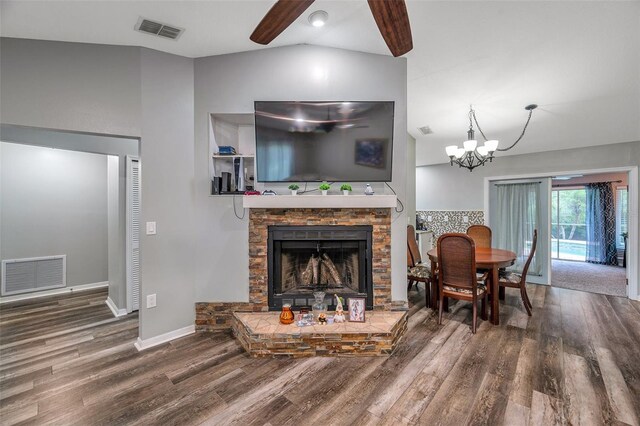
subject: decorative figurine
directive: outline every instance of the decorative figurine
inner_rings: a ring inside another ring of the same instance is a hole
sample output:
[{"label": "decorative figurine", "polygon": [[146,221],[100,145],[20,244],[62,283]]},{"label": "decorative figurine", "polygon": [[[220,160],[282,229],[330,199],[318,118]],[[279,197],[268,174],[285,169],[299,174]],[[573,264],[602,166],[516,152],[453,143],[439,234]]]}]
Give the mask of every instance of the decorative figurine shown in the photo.
[{"label": "decorative figurine", "polygon": [[374,195],[374,191],[370,184],[366,184],[366,187],[364,193],[366,195]]},{"label": "decorative figurine", "polygon": [[334,317],[334,322],[337,323],[341,323],[345,322],[345,318],[343,308],[342,301],[340,297],[335,294],[334,293],[334,297],[336,298],[336,309]]},{"label": "decorative figurine", "polygon": [[318,316],[318,322],[322,325],[326,325],[327,323],[327,318],[326,313],[320,313]]}]

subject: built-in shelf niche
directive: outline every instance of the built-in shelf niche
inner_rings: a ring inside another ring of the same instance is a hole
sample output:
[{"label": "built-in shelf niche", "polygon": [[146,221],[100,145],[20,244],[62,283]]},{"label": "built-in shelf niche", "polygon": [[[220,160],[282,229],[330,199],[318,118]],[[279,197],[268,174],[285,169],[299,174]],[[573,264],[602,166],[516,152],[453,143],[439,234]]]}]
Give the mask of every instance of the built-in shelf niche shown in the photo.
[{"label": "built-in shelf niche", "polygon": [[[218,195],[231,195],[245,192],[243,190],[237,191],[238,182],[235,181],[234,163],[237,159],[245,176],[245,185],[253,186],[255,181],[255,141],[254,118],[253,113],[238,113],[234,114],[222,113],[210,113],[209,118],[209,175],[212,182],[215,177],[221,177],[223,172],[231,173],[232,178],[231,187],[231,192],[222,193]],[[233,146],[236,151],[236,155],[219,155],[219,146]],[[213,195],[213,184],[209,193]]]}]

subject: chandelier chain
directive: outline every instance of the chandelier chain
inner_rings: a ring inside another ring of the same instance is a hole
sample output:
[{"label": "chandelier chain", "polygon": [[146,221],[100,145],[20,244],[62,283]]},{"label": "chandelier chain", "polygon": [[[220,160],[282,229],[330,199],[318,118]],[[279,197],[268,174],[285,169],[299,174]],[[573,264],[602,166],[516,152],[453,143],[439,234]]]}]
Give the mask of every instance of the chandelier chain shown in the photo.
[{"label": "chandelier chain", "polygon": [[[533,109],[530,109],[529,112],[528,117],[526,121],[522,131],[520,135],[517,139],[513,144],[506,148],[497,148],[496,151],[504,152],[509,150],[513,148],[523,137],[525,133],[533,112]],[[475,114],[475,110],[472,109],[469,114],[470,114],[470,121],[472,116],[478,130],[486,142],[488,140],[480,126],[478,122]]]}]

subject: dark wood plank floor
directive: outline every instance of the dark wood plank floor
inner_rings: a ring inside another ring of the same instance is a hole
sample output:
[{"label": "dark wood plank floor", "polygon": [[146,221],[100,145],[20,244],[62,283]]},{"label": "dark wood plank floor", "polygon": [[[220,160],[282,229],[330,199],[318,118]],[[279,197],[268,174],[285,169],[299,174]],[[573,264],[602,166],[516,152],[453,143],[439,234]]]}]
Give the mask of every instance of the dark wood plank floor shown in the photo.
[{"label": "dark wood plank floor", "polygon": [[[467,303],[453,303],[443,325],[437,325],[435,314],[418,302],[411,310],[408,334],[398,349],[390,358],[318,358],[294,360],[248,358],[237,343],[227,334],[197,334],[139,353],[132,347],[137,335],[137,315],[114,319],[104,303],[105,291],[96,291],[0,306],[0,424],[72,424],[83,425],[158,424],[167,425],[210,424],[269,425],[292,424],[493,424],[517,425],[564,424],[637,424],[640,411],[640,305],[626,299],[534,285],[529,290],[534,307],[533,318],[526,315],[516,292],[509,292],[501,310],[501,326],[482,321],[476,336],[470,333],[471,311]],[[422,300],[420,294],[412,293],[414,300]]]}]

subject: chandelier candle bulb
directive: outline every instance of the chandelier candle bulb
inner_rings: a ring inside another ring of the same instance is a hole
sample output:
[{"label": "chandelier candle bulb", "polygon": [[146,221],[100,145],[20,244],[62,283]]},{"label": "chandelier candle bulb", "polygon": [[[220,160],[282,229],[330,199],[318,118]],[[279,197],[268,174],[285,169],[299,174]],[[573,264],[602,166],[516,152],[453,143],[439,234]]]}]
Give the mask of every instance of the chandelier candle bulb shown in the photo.
[{"label": "chandelier candle bulb", "polygon": [[493,152],[497,149],[499,142],[498,140],[489,140],[485,142],[484,146],[487,147],[487,148],[489,152]]},{"label": "chandelier candle bulb", "polygon": [[477,141],[475,140],[468,140],[463,143],[464,147],[464,150],[467,152],[471,152],[475,150],[477,146]]}]

